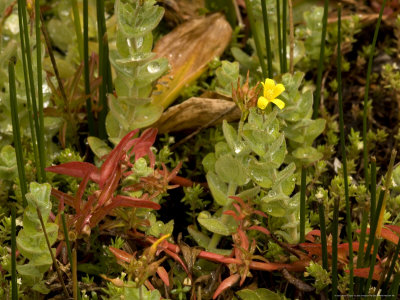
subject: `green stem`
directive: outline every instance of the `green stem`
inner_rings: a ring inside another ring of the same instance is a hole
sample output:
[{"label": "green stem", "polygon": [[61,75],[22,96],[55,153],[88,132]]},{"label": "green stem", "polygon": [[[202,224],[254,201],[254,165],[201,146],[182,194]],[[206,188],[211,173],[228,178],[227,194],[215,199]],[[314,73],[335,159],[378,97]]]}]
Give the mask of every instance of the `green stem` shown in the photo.
[{"label": "green stem", "polygon": [[84,40],[84,50],[83,48],[84,55],[84,80],[85,84],[86,106],[87,116],[89,131],[89,136],[95,136],[96,134],[95,126],[94,117],[92,109],[91,94],[90,82],[89,65],[89,54],[88,21],[88,0],[83,0],[83,20],[84,26],[83,30]]},{"label": "green stem", "polygon": [[70,297],[63,280],[61,272],[56,260],[53,252],[51,246],[48,236],[47,232],[43,219],[42,215],[38,206],[36,209],[38,217],[40,221],[43,232],[46,242],[46,243],[52,259],[54,267],[56,270],[58,277],[59,280],[62,286],[64,294],[68,298]]},{"label": "green stem", "polygon": [[15,60],[11,59],[8,64],[9,80],[10,103],[13,133],[13,137],[17,163],[18,173],[20,183],[21,195],[22,193],[23,206],[26,208],[27,204],[25,196],[27,192],[27,188],[25,170],[25,165],[22,150],[20,128],[18,112],[18,105],[16,95],[15,77],[15,73],[14,66]]},{"label": "green stem", "polygon": [[246,4],[248,17],[250,22],[251,31],[252,31],[255,44],[257,53],[262,70],[263,76],[265,78],[267,78],[267,67],[265,63],[261,46],[261,42],[257,33],[257,29],[255,21],[256,21],[254,16],[253,14],[251,2],[250,0],[246,0]]},{"label": "green stem", "polygon": [[329,0],[324,0],[324,12],[322,22],[322,31],[321,36],[320,51],[320,55],[318,64],[317,77],[317,82],[315,94],[314,105],[313,117],[315,120],[318,116],[319,112],[319,106],[321,97],[322,79],[323,67],[325,51],[325,44],[327,28],[328,10],[328,6]]},{"label": "green stem", "polygon": [[366,186],[368,189],[368,160],[367,137],[367,117],[368,111],[367,111],[370,82],[370,77],[372,69],[372,65],[379,29],[381,23],[383,12],[386,2],[386,0],[383,0],[380,11],[378,19],[376,25],[372,43],[370,48],[370,52],[367,70],[365,90],[364,93],[363,121],[363,149],[364,171],[364,177],[366,182]]},{"label": "green stem", "polygon": [[63,228],[64,236],[67,248],[67,252],[69,261],[72,269],[73,262],[72,257],[72,253],[70,244],[69,239],[67,226],[65,218],[65,216],[64,212],[61,212],[61,216]]},{"label": "green stem", "polygon": [[328,271],[328,260],[327,245],[326,230],[325,225],[326,227],[325,218],[325,208],[323,203],[322,201],[318,203],[319,217],[320,222],[321,238],[322,254],[322,258],[323,268]]},{"label": "green stem", "polygon": [[349,268],[350,272],[349,285],[349,291],[350,295],[353,295],[354,268],[353,267],[353,243],[351,223],[351,210],[349,197],[349,193],[347,167],[347,162],[344,129],[343,103],[342,90],[341,63],[341,7],[339,4],[338,11],[338,28],[337,57],[337,72],[339,108],[339,115],[340,135],[342,158],[342,163],[344,182],[344,187],[346,207],[346,224],[347,234],[349,249]]},{"label": "green stem", "polygon": [[83,41],[81,25],[80,21],[79,10],[77,0],[71,0],[72,9],[74,18],[74,23],[77,40],[79,53],[80,57],[80,61],[84,60],[83,55]]},{"label": "green stem", "polygon": [[301,172],[301,180],[300,201],[300,243],[304,243],[305,241],[305,229],[306,209],[306,171],[305,167],[302,167]]},{"label": "green stem", "polygon": [[377,158],[373,157],[371,159],[371,179],[370,192],[371,196],[370,211],[370,222],[372,225],[373,217],[375,215],[376,203],[376,159]]},{"label": "green stem", "polygon": [[283,67],[282,48],[282,38],[281,25],[280,6],[280,0],[276,0],[276,4],[277,22],[277,29],[278,35],[277,33],[278,39],[278,48],[279,56],[280,68],[280,72],[283,73]]},{"label": "green stem", "polygon": [[40,173],[39,182],[44,182],[46,179],[45,167],[46,163],[46,156],[44,142],[44,125],[43,102],[43,90],[42,67],[42,50],[41,45],[40,14],[40,1],[35,1],[35,27],[36,45],[37,67],[38,101],[38,107],[39,115],[38,113],[39,123],[39,131],[37,132],[38,142],[38,146],[40,162]]},{"label": "green stem", "polygon": [[365,287],[365,292],[363,293],[367,293],[371,285],[372,279],[372,277],[376,261],[376,254],[377,256],[379,246],[382,240],[383,239],[377,238],[374,243],[374,248],[371,261],[370,264],[370,268],[367,283]]},{"label": "green stem", "polygon": [[107,136],[106,132],[105,123],[107,112],[107,93],[109,81],[108,76],[109,78],[110,73],[109,69],[108,46],[104,12],[104,4],[103,0],[97,0],[96,4],[97,12],[98,35],[99,51],[99,75],[102,79],[101,85],[99,89],[99,101],[101,108],[99,114],[98,123],[99,137],[105,140]]},{"label": "green stem", "polygon": [[331,265],[332,273],[332,299],[336,299],[337,293],[338,278],[337,273],[338,251],[338,227],[339,205],[339,199],[337,195],[334,200],[334,208],[332,226],[333,226],[332,239],[332,267]]},{"label": "green stem", "polygon": [[268,72],[268,76],[269,78],[273,78],[272,59],[270,36],[268,18],[268,13],[267,9],[266,0],[262,0],[261,2],[262,8],[264,27],[264,32],[266,45],[267,55]]},{"label": "green stem", "polygon": [[31,94],[32,105],[33,113],[33,117],[36,139],[37,137],[37,153],[39,159],[38,162],[38,166],[37,170],[38,174],[38,179],[42,178],[41,170],[42,170],[41,166],[40,157],[40,144],[39,137],[40,129],[38,109],[36,98],[36,90],[34,81],[32,57],[30,43],[29,34],[29,30],[27,22],[26,11],[26,4],[24,0],[18,0],[18,6],[21,8],[18,11],[20,15],[19,16],[22,20],[22,26],[21,30],[23,31],[24,37],[25,43],[24,41],[27,62],[29,83],[29,87]]},{"label": "green stem", "polygon": [[283,73],[286,73],[287,71],[287,0],[283,0],[282,17],[282,42],[283,52],[282,56],[283,68]]},{"label": "green stem", "polygon": [[18,285],[17,280],[16,261],[16,253],[17,249],[16,244],[16,211],[15,206],[11,204],[11,266],[12,288],[12,300],[18,300]]},{"label": "green stem", "polygon": [[25,45],[24,34],[24,30],[22,18],[22,6],[18,5],[19,22],[19,26],[21,29],[19,32],[20,36],[21,50],[21,55],[22,59],[25,87],[27,102],[28,120],[29,120],[30,129],[34,159],[35,165],[37,170],[39,170],[40,166],[38,150],[37,139],[34,124],[32,108],[31,95],[28,76],[27,58],[27,54]]}]

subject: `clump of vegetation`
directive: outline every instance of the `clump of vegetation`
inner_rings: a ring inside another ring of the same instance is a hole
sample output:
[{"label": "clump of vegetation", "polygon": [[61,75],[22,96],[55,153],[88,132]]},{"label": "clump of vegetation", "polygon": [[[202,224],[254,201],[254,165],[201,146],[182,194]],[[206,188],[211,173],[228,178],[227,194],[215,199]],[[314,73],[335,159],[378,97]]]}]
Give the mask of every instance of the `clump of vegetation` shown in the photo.
[{"label": "clump of vegetation", "polygon": [[320,7],[313,1],[276,0],[166,1],[143,0],[73,1],[3,0],[0,7],[0,298],[76,299],[311,299],[364,296],[399,298],[400,256],[400,169],[398,159],[400,108],[398,94],[400,83],[396,54],[399,43],[399,7],[396,1],[346,1],[336,4],[325,0]]}]

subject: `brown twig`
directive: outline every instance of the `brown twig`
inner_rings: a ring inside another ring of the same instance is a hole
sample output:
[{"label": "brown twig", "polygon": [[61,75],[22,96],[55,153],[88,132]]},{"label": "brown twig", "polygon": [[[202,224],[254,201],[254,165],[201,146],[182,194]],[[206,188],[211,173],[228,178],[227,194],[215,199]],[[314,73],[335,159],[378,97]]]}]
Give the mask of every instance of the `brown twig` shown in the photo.
[{"label": "brown twig", "polygon": [[37,212],[41,225],[45,238],[54,266],[57,272],[58,277],[63,289],[64,293],[67,298],[70,298],[70,296],[67,290],[64,282],[62,276],[61,272],[53,253],[49,239],[48,240],[47,230],[46,230],[42,215],[39,208],[37,206]]}]

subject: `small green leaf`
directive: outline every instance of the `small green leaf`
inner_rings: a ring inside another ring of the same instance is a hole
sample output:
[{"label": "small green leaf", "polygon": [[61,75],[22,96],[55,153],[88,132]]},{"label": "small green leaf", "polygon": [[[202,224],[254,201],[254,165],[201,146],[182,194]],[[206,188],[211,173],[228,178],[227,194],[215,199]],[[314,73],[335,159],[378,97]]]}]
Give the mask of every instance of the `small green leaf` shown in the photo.
[{"label": "small green leaf", "polygon": [[213,171],[209,171],[206,176],[209,187],[213,197],[216,203],[222,206],[224,206],[228,203],[229,199],[227,197],[228,188],[227,184],[222,181]]},{"label": "small green leaf", "polygon": [[232,233],[231,232],[227,226],[219,219],[212,217],[210,213],[207,211],[202,211],[199,215],[197,220],[202,226],[211,232],[226,236],[230,235]]},{"label": "small green leaf", "polygon": [[240,186],[245,184],[250,179],[246,175],[246,171],[241,162],[236,158],[235,158],[230,154],[225,154],[217,159],[215,166],[215,170],[220,179],[227,183],[234,183]]},{"label": "small green leaf", "polygon": [[295,149],[292,153],[293,157],[297,158],[298,159],[304,164],[310,164],[321,159],[324,155],[318,151],[318,150],[311,146],[307,146],[309,147],[299,147]]},{"label": "small green leaf", "polygon": [[95,155],[99,158],[101,158],[105,156],[110,153],[112,149],[102,140],[96,137],[88,137],[88,143],[91,149]]}]

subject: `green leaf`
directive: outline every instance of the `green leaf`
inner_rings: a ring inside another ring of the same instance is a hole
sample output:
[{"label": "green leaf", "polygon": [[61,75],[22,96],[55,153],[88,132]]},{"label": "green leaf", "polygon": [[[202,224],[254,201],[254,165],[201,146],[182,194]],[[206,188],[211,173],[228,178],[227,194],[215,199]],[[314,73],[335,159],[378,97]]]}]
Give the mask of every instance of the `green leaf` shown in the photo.
[{"label": "green leaf", "polygon": [[234,183],[240,186],[243,185],[249,181],[249,179],[246,175],[246,171],[241,162],[236,158],[235,158],[230,154],[225,154],[217,159],[215,166],[215,171],[221,180],[227,183]]},{"label": "green leaf", "polygon": [[88,137],[88,143],[91,149],[95,155],[99,158],[101,158],[107,155],[111,152],[112,149],[102,140],[96,137]]},{"label": "green leaf", "polygon": [[198,216],[198,222],[205,228],[211,232],[226,236],[228,236],[232,233],[226,225],[219,219],[212,217],[210,213],[207,211],[202,211]]},{"label": "green leaf", "polygon": [[261,209],[268,214],[275,217],[282,217],[288,214],[288,207],[287,202],[288,202],[290,198],[286,195],[282,193],[278,193],[273,190],[270,190],[268,194],[261,199]]},{"label": "green leaf", "polygon": [[318,151],[318,150],[311,146],[307,146],[309,147],[299,147],[295,149],[292,153],[293,157],[294,157],[298,159],[304,164],[310,164],[319,160],[323,157],[323,154]]},{"label": "green leaf", "polygon": [[228,188],[227,184],[222,181],[217,175],[217,174],[212,171],[209,171],[206,176],[207,182],[210,189],[212,195],[216,203],[222,206],[224,206],[228,203],[229,199],[227,196]]},{"label": "green leaf", "polygon": [[239,76],[239,63],[237,62],[222,61],[222,65],[216,70],[216,74],[217,80],[216,85],[216,92],[220,94],[229,97],[233,96],[232,95],[232,85],[235,87],[237,83]]},{"label": "green leaf", "polygon": [[193,225],[189,225],[187,228],[188,232],[200,247],[207,248],[210,241],[210,238],[205,234],[195,229]]},{"label": "green leaf", "polygon": [[247,289],[243,289],[235,293],[242,299],[245,300],[267,300],[265,299],[272,300],[281,300],[285,299],[285,298],[267,289],[263,288],[258,288],[260,289],[253,290]]},{"label": "green leaf", "polygon": [[260,186],[264,188],[271,188],[272,184],[273,184],[272,177],[272,167],[270,163],[258,162],[255,158],[251,157],[250,157],[248,166],[247,167],[248,171],[247,169],[249,175],[254,182],[255,182]]},{"label": "green leaf", "polygon": [[10,145],[6,145],[1,149],[0,156],[0,179],[12,181],[17,175],[17,166],[15,152],[14,148]]},{"label": "green leaf", "polygon": [[46,292],[43,285],[39,284],[44,274],[48,269],[52,263],[52,261],[41,225],[38,219],[37,208],[41,211],[50,244],[54,244],[57,239],[58,231],[58,226],[53,223],[47,222],[51,209],[50,195],[51,187],[48,183],[42,184],[32,182],[30,185],[30,192],[26,194],[27,203],[28,205],[25,209],[23,220],[23,229],[19,231],[18,235],[16,239],[18,248],[22,255],[29,260],[28,264],[18,266],[17,270],[27,284],[39,291]]},{"label": "green leaf", "polygon": [[235,155],[239,155],[243,156],[247,155],[250,151],[250,150],[246,145],[246,144],[239,140],[237,132],[230,124],[229,125],[225,119],[223,122],[222,130],[223,129],[224,136],[230,148],[234,153]]},{"label": "green leaf", "polygon": [[203,158],[202,163],[204,168],[207,173],[210,171],[215,171],[215,167],[214,167],[216,162],[216,158],[215,153],[209,153]]}]

